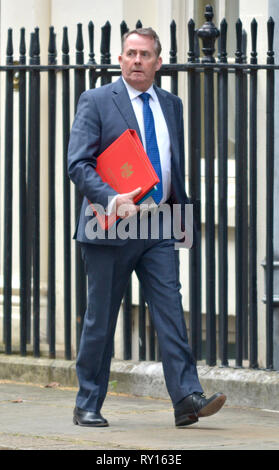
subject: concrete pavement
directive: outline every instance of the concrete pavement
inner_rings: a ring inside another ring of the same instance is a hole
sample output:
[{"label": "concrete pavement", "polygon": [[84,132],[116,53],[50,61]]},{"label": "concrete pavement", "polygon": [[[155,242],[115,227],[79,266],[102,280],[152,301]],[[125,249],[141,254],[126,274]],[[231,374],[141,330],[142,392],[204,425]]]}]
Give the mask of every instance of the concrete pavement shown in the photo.
[{"label": "concrete pavement", "polygon": [[92,428],[75,426],[72,421],[72,415],[77,387],[64,387],[55,383],[33,384],[10,380],[0,380],[0,449],[21,450],[97,450],[95,459],[110,455],[101,451],[110,450],[118,451],[125,456],[128,450],[149,451],[167,450],[170,456],[172,450],[272,450],[279,449],[279,411],[227,405],[214,416],[200,419],[198,423],[185,428],[175,428],[172,407],[169,400],[160,398],[150,398],[109,392],[103,408],[103,414],[111,425],[107,428]]}]

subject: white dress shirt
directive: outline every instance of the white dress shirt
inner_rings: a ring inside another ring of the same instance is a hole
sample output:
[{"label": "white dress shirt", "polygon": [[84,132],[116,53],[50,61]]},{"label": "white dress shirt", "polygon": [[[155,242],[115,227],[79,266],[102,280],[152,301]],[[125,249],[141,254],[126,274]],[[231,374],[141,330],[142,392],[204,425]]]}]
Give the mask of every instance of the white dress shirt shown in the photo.
[{"label": "white dress shirt", "polygon": [[[152,84],[152,86],[145,92],[151,95],[149,102],[154,118],[155,128],[160,157],[162,174],[163,194],[160,204],[164,202],[170,197],[171,175],[171,150],[169,134],[165,119],[156,93]],[[131,87],[122,77],[124,83],[127,89],[139,127],[144,148],[146,151],[145,134],[143,112],[143,101],[139,96],[142,92]]]},{"label": "white dress shirt", "polygon": [[[165,202],[170,197],[171,179],[171,148],[169,134],[165,119],[156,93],[152,84],[152,86],[145,92],[151,95],[149,102],[154,118],[155,128],[160,157],[162,176],[163,195],[160,204]],[[123,77],[122,78],[126,88],[137,120],[141,135],[144,148],[146,151],[146,145],[144,124],[143,111],[143,101],[139,96],[142,92],[135,89],[125,81]],[[110,214],[114,209],[115,202],[117,195],[110,202],[107,208],[107,213]],[[144,204],[148,203],[147,198]]]}]

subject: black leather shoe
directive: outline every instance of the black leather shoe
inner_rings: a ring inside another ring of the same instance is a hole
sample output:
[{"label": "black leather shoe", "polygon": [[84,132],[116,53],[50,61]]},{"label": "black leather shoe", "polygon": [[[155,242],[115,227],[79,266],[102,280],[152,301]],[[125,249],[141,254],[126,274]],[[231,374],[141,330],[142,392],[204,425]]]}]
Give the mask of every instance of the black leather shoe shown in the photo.
[{"label": "black leather shoe", "polygon": [[75,407],[74,412],[73,420],[74,424],[82,426],[97,427],[106,427],[109,425],[107,420],[105,418],[104,419],[100,413],[96,413],[81,409],[82,408]]},{"label": "black leather shoe", "polygon": [[214,414],[219,411],[224,404],[226,400],[226,396],[222,393],[216,393],[207,399],[204,394],[196,392],[186,397],[180,402],[176,405],[174,409],[175,421],[175,426],[184,426],[193,424],[198,421],[199,417],[203,417],[210,416]]}]

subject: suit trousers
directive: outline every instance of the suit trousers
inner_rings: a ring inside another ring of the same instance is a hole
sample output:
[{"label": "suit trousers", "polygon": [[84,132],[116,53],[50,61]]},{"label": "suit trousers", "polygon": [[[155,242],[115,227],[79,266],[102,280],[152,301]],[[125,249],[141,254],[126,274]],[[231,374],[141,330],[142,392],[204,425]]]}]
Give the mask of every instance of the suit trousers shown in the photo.
[{"label": "suit trousers", "polygon": [[88,243],[81,243],[81,249],[86,271],[88,278],[88,295],[87,306],[77,359],[76,368],[79,384],[79,389],[76,399],[76,405],[84,410],[99,412],[103,404],[107,391],[115,329],[120,305],[131,275],[134,269],[141,284],[153,323],[156,330],[161,353],[164,375],[168,392],[174,406],[192,392],[203,392],[198,378],[195,360],[188,342],[187,334],[181,298],[179,276],[179,258],[178,251],[174,247],[175,240],[161,237],[155,239],[130,239],[122,245],[96,245]]}]

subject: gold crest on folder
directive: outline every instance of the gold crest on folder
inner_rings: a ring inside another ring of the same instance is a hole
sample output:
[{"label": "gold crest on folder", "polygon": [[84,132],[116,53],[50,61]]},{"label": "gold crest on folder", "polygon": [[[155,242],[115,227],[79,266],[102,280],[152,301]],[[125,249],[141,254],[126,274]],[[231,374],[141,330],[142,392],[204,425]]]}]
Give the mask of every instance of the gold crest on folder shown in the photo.
[{"label": "gold crest on folder", "polygon": [[131,165],[127,162],[121,167],[119,168],[123,171],[121,171],[121,175],[122,177],[127,179],[133,174],[132,165]]}]

